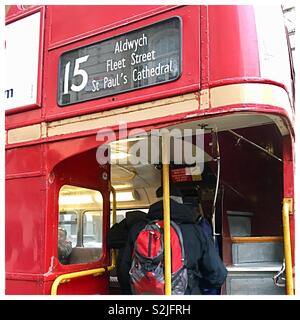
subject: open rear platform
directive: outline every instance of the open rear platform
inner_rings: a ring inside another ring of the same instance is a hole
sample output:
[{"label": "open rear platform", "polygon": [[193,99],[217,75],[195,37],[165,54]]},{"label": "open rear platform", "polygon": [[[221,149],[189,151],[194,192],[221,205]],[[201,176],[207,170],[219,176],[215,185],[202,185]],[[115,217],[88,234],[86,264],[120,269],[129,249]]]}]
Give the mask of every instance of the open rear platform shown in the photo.
[{"label": "open rear platform", "polygon": [[227,266],[228,274],[226,282],[226,294],[235,295],[285,295],[285,286],[281,287],[275,286],[273,278],[282,268],[283,254],[283,246],[281,237],[232,237],[232,260],[233,264],[231,266]]}]

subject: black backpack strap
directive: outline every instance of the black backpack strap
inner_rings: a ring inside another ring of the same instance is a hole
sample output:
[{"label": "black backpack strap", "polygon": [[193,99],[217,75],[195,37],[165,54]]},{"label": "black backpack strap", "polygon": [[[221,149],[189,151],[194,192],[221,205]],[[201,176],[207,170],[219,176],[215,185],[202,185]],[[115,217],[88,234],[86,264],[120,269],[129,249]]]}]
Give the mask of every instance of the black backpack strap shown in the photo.
[{"label": "black backpack strap", "polygon": [[183,238],[182,232],[179,225],[173,221],[171,219],[170,223],[176,232],[177,234],[181,245],[182,255],[184,259],[184,264],[186,267],[187,263],[186,256],[184,247]]}]

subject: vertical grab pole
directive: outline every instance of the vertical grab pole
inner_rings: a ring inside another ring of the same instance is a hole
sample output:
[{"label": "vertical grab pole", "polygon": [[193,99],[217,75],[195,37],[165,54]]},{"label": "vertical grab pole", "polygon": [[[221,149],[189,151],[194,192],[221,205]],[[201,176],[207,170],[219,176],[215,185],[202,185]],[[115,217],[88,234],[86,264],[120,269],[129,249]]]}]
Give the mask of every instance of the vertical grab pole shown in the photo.
[{"label": "vertical grab pole", "polygon": [[293,280],[292,260],[291,247],[290,226],[289,220],[290,218],[290,214],[292,211],[292,203],[291,199],[285,198],[283,200],[282,218],[283,220],[283,224],[284,246],[284,254],[285,258],[286,274],[286,291],[287,295],[294,295]]},{"label": "vertical grab pole", "polygon": [[[116,209],[116,191],[112,186],[110,182],[110,191],[111,191],[113,196],[112,217],[112,224],[114,225],[116,222],[116,216],[117,218]],[[116,252],[114,248],[112,251],[112,259],[111,264],[114,268],[116,265]]]},{"label": "vertical grab pole", "polygon": [[170,201],[169,178],[169,169],[170,139],[168,134],[164,133],[162,136],[162,162],[163,184],[163,209],[164,213],[163,217],[164,221],[164,264],[165,286],[165,295],[172,295],[171,280],[171,259],[170,236]]},{"label": "vertical grab pole", "polygon": [[294,295],[293,270],[293,258],[294,242],[295,232],[293,228],[294,222],[294,210],[293,206],[294,192],[294,169],[293,144],[294,140],[291,135],[286,135],[283,139],[283,187],[284,185],[283,191],[282,216],[284,249],[286,281],[286,295]]},{"label": "vertical grab pole", "polygon": [[110,184],[110,189],[112,193],[113,197],[113,203],[112,214],[113,212],[112,217],[112,224],[114,225],[116,222],[116,191]]},{"label": "vertical grab pole", "polygon": [[215,192],[213,203],[212,213],[211,224],[212,222],[213,236],[213,240],[215,244],[217,240],[216,236],[220,234],[216,234],[216,224],[215,219],[216,209],[216,205],[220,181],[220,173],[221,165],[220,160],[221,162],[220,153],[220,149],[218,137],[218,132],[216,127],[212,132],[213,136],[213,148],[216,147],[216,157],[212,151],[213,160],[217,162],[217,178]]}]

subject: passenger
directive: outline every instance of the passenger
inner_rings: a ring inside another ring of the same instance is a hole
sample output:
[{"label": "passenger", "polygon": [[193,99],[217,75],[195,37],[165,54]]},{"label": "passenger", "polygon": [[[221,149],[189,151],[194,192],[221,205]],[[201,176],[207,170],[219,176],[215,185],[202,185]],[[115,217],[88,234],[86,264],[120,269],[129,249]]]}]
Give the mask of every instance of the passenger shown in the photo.
[{"label": "passenger", "polygon": [[[184,203],[188,206],[194,211],[195,215],[195,223],[199,224],[204,232],[208,236],[213,240],[213,230],[212,225],[209,218],[205,215],[203,210],[202,207],[201,202],[198,198],[194,197],[192,197],[187,200],[185,199]],[[218,246],[216,243],[215,247],[216,246],[218,254],[219,254]]]},{"label": "passenger", "polygon": [[67,240],[67,232],[66,230],[62,228],[58,228],[58,257],[59,261],[63,264],[68,264],[68,259],[72,251],[72,242]]},{"label": "passenger", "polygon": [[[227,271],[222,261],[215,251],[213,241],[206,235],[198,224],[195,224],[195,213],[187,206],[183,204],[182,194],[178,188],[171,184],[170,189],[170,210],[171,220],[175,221],[180,226],[183,237],[183,243],[187,258],[187,267],[189,276],[187,289],[184,294],[202,294],[201,288],[209,288],[220,287],[224,282],[227,275]],[[130,280],[129,271],[132,263],[131,259],[135,241],[139,233],[145,226],[147,222],[143,221],[131,228],[128,241],[124,250],[123,258],[121,262],[121,267],[123,279],[122,281],[126,286],[129,292],[130,288]],[[163,220],[163,201],[162,199],[151,205],[147,216],[148,220]],[[162,197],[162,188],[157,189],[157,197]]]},{"label": "passenger", "polygon": [[131,211],[126,212],[126,217],[120,222],[113,225],[110,229],[108,233],[108,247],[111,249],[117,249],[117,255],[116,268],[117,276],[121,291],[122,294],[131,294],[131,290],[126,285],[123,280],[124,278],[122,275],[121,262],[123,255],[124,249],[127,242],[130,228],[140,221],[146,220],[146,213],[139,210]]},{"label": "passenger", "polygon": [[[219,255],[219,248],[218,243],[216,240],[214,241],[212,225],[207,217],[206,217],[202,208],[201,201],[200,202],[198,198],[193,200],[191,204],[191,205],[195,212],[196,216],[196,224],[197,224],[201,227],[203,231],[214,243],[214,245],[217,255]],[[204,295],[216,295],[220,294],[221,290],[221,287],[217,288],[201,288],[203,296]]]}]

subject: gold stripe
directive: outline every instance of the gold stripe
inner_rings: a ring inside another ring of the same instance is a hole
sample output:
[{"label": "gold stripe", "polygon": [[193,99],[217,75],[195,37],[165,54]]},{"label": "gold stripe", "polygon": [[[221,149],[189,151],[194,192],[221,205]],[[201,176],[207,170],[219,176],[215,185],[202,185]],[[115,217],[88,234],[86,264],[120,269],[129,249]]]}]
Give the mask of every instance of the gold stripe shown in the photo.
[{"label": "gold stripe", "polygon": [[7,138],[8,144],[15,143],[25,142],[38,139],[41,137],[41,126],[40,124],[37,124],[33,125],[19,128],[13,129],[8,130],[8,136]]}]

